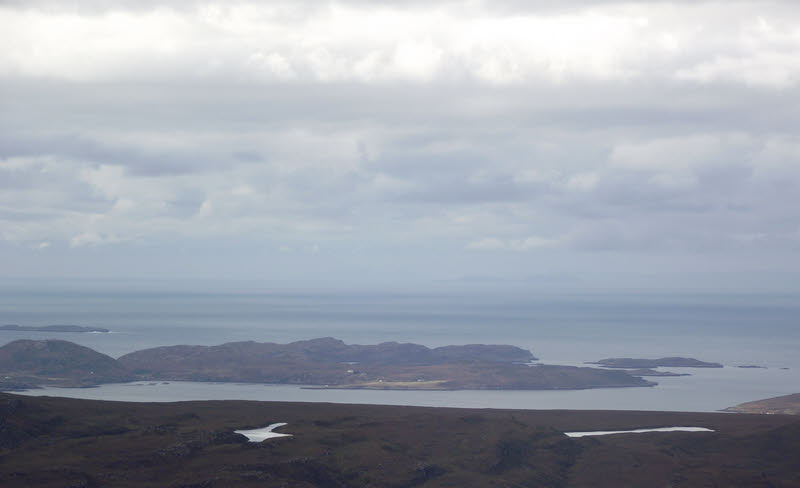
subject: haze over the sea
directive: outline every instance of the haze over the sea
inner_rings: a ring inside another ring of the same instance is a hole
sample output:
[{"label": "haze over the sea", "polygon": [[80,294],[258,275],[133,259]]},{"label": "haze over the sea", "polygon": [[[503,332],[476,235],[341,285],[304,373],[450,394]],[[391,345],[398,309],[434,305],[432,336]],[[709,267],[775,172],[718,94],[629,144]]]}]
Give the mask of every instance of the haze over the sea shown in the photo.
[{"label": "haze over the sea", "polygon": [[10,287],[119,281],[147,288],[164,280],[214,289],[213,279],[240,282],[242,289],[463,290],[554,289],[696,290],[756,293],[800,292],[800,135],[800,12],[795,1],[515,1],[421,2],[340,0],[328,1],[89,1],[13,0],[0,3],[0,281]]}]

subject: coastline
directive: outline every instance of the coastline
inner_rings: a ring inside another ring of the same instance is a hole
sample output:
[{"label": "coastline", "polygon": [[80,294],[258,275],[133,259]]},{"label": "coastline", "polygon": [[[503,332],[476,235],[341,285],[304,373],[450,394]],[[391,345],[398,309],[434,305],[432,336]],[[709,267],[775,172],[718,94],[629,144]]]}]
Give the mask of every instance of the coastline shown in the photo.
[{"label": "coastline", "polygon": [[[796,385],[790,372],[777,370],[740,370],[733,367],[717,370],[711,370],[689,377],[661,378],[658,386],[650,388],[629,388],[565,390],[412,390],[315,388],[311,385],[297,385],[250,383],[194,382],[177,381],[163,382],[143,381],[105,384],[94,388],[67,388],[47,387],[17,393],[26,396],[46,396],[104,400],[143,402],[168,402],[213,400],[286,401],[346,404],[400,405],[409,406],[463,408],[553,409],[568,410],[582,409],[642,411],[716,412],[734,405],[765,398],[796,393]],[[706,394],[711,390],[716,391],[714,396]]]},{"label": "coastline", "polygon": [[481,387],[459,387],[447,388],[425,387],[416,388],[411,386],[407,387],[395,386],[388,385],[384,386],[342,385],[327,385],[321,386],[315,385],[299,386],[303,389],[314,390],[359,390],[382,391],[504,391],[513,392],[536,391],[576,391],[600,389],[607,390],[611,390],[619,388],[651,388],[659,385],[654,382],[649,382],[652,384],[642,385],[601,385],[581,387],[552,387],[530,388]]}]

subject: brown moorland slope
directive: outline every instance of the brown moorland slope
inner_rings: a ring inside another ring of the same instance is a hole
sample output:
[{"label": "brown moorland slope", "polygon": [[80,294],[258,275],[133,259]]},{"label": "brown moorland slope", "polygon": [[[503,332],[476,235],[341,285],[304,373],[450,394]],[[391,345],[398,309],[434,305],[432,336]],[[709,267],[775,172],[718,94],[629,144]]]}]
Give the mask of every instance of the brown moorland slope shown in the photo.
[{"label": "brown moorland slope", "polygon": [[[188,402],[152,404],[92,401],[0,394],[0,484],[4,487],[221,487],[536,487],[651,487],[655,486],[800,487],[800,468],[796,455],[800,450],[800,419],[792,416],[772,415],[598,411],[534,411],[232,401]],[[716,430],[702,433],[674,432],[568,438],[564,431],[613,430],[670,426],[701,426]],[[293,435],[251,444],[232,430],[263,427],[275,422],[289,423],[278,430]]]}]

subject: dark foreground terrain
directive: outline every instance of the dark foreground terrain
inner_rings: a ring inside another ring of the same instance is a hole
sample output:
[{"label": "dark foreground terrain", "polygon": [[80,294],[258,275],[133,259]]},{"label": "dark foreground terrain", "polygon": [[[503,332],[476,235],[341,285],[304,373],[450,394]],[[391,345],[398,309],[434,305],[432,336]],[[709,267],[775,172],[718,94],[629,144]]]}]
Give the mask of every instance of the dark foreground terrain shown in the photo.
[{"label": "dark foreground terrain", "polygon": [[[536,487],[686,487],[709,486],[800,487],[800,417],[778,415],[589,411],[480,410],[356,405],[230,401],[166,403],[159,404],[106,402],[0,394],[0,487],[240,487]],[[671,426],[699,426],[716,430],[709,433],[672,432],[569,438],[564,431],[618,430]],[[289,423],[277,430],[294,435],[252,444],[232,430],[262,427],[277,422]]]}]

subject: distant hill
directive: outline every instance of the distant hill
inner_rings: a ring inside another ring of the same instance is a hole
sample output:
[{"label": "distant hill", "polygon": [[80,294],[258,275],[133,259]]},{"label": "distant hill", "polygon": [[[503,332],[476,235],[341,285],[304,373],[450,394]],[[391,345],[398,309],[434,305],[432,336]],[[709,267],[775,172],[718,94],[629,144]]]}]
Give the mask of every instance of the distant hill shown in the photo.
[{"label": "distant hill", "polygon": [[711,368],[723,368],[722,364],[701,361],[693,358],[675,357],[663,357],[665,358],[653,359],[621,358],[611,358],[603,359],[593,363],[587,364],[597,364],[607,368],[633,368],[637,369],[642,368],[671,367]]},{"label": "distant hill", "polygon": [[112,382],[127,381],[131,379],[129,372],[114,359],[91,349],[68,341],[58,340],[17,340],[0,347],[0,387],[12,385],[19,387],[30,385],[86,386]]}]

